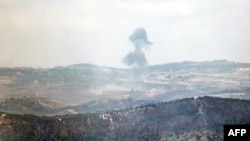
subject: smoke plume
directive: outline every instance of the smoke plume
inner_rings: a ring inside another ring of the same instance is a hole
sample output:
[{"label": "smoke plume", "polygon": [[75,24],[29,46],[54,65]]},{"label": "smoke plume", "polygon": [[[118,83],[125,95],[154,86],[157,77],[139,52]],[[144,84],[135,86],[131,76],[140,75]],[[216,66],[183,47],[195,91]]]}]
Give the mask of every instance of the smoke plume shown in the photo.
[{"label": "smoke plume", "polygon": [[139,68],[147,65],[147,60],[144,51],[144,49],[146,49],[153,43],[147,40],[147,34],[144,28],[137,28],[133,33],[133,34],[129,36],[129,39],[133,44],[135,48],[133,52],[129,52],[124,58],[123,61],[126,65],[130,66],[139,67]]}]

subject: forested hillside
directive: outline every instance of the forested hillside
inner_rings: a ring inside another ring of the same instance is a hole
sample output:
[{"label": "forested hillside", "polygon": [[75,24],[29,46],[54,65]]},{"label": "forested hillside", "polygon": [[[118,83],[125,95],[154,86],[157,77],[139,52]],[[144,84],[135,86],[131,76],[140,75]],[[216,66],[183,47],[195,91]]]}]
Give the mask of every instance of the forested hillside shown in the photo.
[{"label": "forested hillside", "polygon": [[130,109],[126,109],[117,111],[108,111],[104,113],[86,114],[55,116],[44,116],[24,115],[10,114],[2,112],[0,118],[0,140],[55,140],[126,140],[130,141],[137,140],[214,140],[223,140],[223,124],[250,124],[250,107],[249,100],[226,99],[211,97],[200,97],[198,98],[189,98],[167,102],[142,106]]}]

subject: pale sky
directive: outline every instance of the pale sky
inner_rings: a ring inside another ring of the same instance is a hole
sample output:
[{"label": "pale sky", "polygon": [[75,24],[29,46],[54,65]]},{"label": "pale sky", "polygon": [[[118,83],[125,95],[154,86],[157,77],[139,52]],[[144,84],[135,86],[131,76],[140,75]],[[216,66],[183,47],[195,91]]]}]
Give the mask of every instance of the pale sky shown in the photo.
[{"label": "pale sky", "polygon": [[0,0],[0,66],[15,67],[25,66],[26,67],[49,67],[70,65],[80,63],[88,63],[105,66],[120,67],[126,67],[122,62],[123,58],[128,52],[133,50],[133,45],[128,38],[134,31],[137,27],[143,27],[146,31],[148,36],[148,40],[154,43],[145,53],[147,57],[149,65],[183,61],[208,61],[222,59],[243,62],[250,62],[250,4],[249,0]]}]

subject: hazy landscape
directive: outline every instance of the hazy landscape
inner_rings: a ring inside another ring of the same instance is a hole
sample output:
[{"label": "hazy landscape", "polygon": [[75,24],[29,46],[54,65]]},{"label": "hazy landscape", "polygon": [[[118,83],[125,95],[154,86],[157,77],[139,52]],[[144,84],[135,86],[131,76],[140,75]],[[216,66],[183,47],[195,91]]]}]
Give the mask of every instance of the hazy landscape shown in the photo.
[{"label": "hazy landscape", "polygon": [[224,131],[223,126],[227,124],[238,125],[250,124],[250,58],[249,54],[250,34],[250,0],[206,0],[202,1],[196,0],[157,0],[153,1],[147,0],[76,0],[72,1],[64,0],[0,0],[0,141],[162,141],[224,141]]},{"label": "hazy landscape", "polygon": [[186,62],[165,64],[161,65],[149,66],[140,77],[133,77],[133,69],[121,69],[90,65],[91,64],[81,64],[64,67],[57,67],[49,69],[15,68],[0,68],[0,74],[1,100],[0,107],[2,111],[35,114],[32,112],[39,113],[36,108],[40,109],[45,111],[40,114],[45,114],[51,110],[59,109],[66,111],[55,112],[50,114],[71,113],[81,113],[112,110],[117,110],[124,109],[146,104],[162,102],[189,97],[212,96],[227,98],[249,99],[250,85],[250,64],[232,62],[224,60],[207,62]]},{"label": "hazy landscape", "polygon": [[[1,130],[0,135],[1,140],[38,140],[223,140],[223,124],[249,124],[250,114],[249,108],[250,90],[250,64],[246,63],[233,62],[225,60],[217,60],[205,62],[183,62],[149,66],[144,71],[140,77],[133,77],[135,69],[122,69],[91,65],[92,64],[78,64],[65,67],[45,68],[36,69],[32,68],[0,68],[0,81],[1,95],[0,109],[1,113],[0,122],[0,126]],[[26,130],[22,130],[23,126]]]}]

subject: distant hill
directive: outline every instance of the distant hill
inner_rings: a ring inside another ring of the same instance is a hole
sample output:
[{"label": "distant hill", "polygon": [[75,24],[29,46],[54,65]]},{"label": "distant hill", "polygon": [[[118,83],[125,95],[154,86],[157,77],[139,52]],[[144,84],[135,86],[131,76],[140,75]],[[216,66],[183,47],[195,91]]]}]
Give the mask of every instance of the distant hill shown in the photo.
[{"label": "distant hill", "polygon": [[[31,99],[11,99],[19,102],[23,104],[22,109],[18,110],[18,113],[33,113],[39,114],[39,111],[34,109],[41,109],[40,114],[49,113],[51,109],[55,109],[55,103],[49,108],[35,100],[40,98],[64,104],[66,111],[71,111],[68,113],[76,113],[92,112],[126,108],[131,108],[125,99],[133,99],[133,106],[139,106],[138,101],[150,102],[161,101],[161,102],[189,97],[206,96],[214,96],[244,99],[250,99],[250,63],[245,63],[235,62],[224,60],[214,60],[216,61],[194,62],[190,61],[149,66],[143,71],[139,73],[132,69],[122,69],[100,66],[89,64],[78,64],[67,66],[62,66],[51,68],[0,68],[0,99],[7,99],[5,103],[0,101],[0,110],[5,111],[7,106],[14,107],[7,109],[11,112],[15,111],[15,106],[8,99],[18,97],[26,97]],[[104,105],[113,101],[113,106]],[[25,104],[25,100],[30,104],[30,108]]]},{"label": "distant hill", "polygon": [[237,68],[250,68],[250,63],[244,63],[236,62],[225,60],[213,60],[215,61],[211,61],[197,62],[187,61],[175,63],[170,63],[157,65],[149,66],[149,70],[152,71],[170,71],[168,70],[175,71],[185,71],[202,72],[229,72]]},{"label": "distant hill", "polygon": [[188,98],[169,102],[165,102],[154,104],[137,107],[131,109],[112,111],[102,113],[88,114],[82,114],[58,116],[44,116],[22,115],[11,114],[0,112],[0,140],[65,140],[127,140],[131,141],[144,140],[213,140],[219,141],[223,140],[223,124],[250,124],[250,117],[249,100],[226,99],[211,97],[200,97],[198,98]]}]

